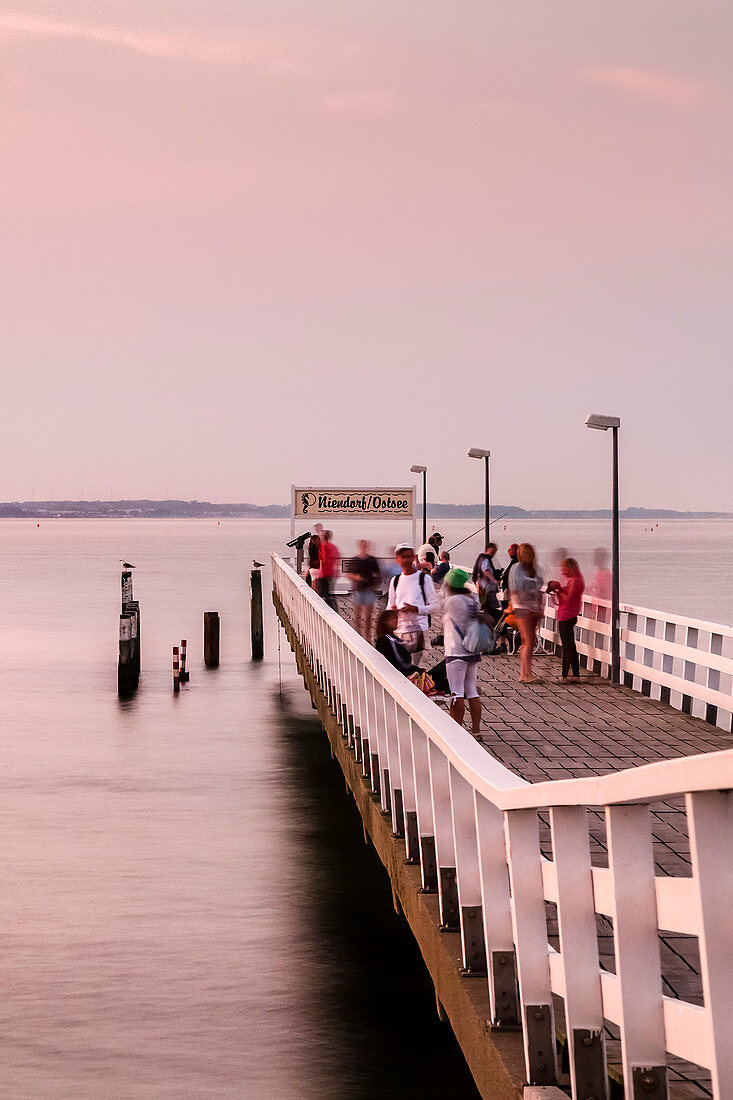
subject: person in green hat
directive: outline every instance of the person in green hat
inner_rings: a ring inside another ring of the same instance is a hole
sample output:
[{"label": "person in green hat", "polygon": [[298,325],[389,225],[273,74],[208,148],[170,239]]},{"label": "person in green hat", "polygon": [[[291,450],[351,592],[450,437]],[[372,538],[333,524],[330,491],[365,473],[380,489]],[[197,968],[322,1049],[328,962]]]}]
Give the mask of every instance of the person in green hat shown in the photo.
[{"label": "person in green hat", "polygon": [[480,610],[477,595],[467,587],[471,577],[465,570],[455,567],[446,572],[443,583],[444,595],[442,617],[447,675],[451,694],[450,715],[458,724],[463,725],[467,701],[471,720],[471,733],[478,742],[483,743],[480,727],[481,719],[481,705],[476,682],[476,677],[480,655],[469,653],[463,644],[469,624],[476,617],[491,627],[494,619]]}]

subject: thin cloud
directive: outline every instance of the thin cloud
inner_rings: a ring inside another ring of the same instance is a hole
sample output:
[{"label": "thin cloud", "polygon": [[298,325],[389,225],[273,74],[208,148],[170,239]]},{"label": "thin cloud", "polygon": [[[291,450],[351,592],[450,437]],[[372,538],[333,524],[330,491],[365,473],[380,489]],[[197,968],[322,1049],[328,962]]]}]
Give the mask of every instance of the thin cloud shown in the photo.
[{"label": "thin cloud", "polygon": [[272,35],[259,31],[236,35],[227,39],[201,35],[193,31],[182,33],[133,31],[117,26],[68,22],[42,17],[0,12],[0,34],[16,34],[39,37],[54,37],[81,40],[131,49],[154,58],[214,63],[247,64],[277,72],[306,72],[302,57],[302,47],[297,49]]},{"label": "thin cloud", "polygon": [[325,97],[322,102],[325,109],[330,112],[381,115],[392,113],[398,104],[394,91],[383,89],[368,92]]},{"label": "thin cloud", "polygon": [[646,69],[628,66],[614,66],[592,66],[581,71],[580,75],[583,80],[643,99],[673,106],[695,106],[707,101],[710,97],[710,87],[704,82],[671,74],[663,71]]}]

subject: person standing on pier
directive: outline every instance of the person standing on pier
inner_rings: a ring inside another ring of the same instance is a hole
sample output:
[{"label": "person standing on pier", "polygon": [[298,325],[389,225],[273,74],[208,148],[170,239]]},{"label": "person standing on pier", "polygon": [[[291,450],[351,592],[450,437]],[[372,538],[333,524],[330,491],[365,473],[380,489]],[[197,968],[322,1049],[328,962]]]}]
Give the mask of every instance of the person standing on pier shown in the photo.
[{"label": "person standing on pier", "polygon": [[332,541],[332,532],[324,529],[319,551],[319,559],[320,575],[318,592],[333,611],[338,610],[333,592],[333,585],[339,570],[340,552]]},{"label": "person standing on pier", "polygon": [[387,608],[398,610],[398,627],[396,634],[406,648],[413,656],[415,663],[419,665],[425,648],[425,634],[429,625],[428,616],[438,611],[440,606],[431,575],[416,568],[414,548],[406,542],[395,547],[395,558],[402,572],[392,579],[389,583]]},{"label": "person standing on pier", "polygon": [[481,705],[476,681],[480,655],[470,652],[465,645],[466,634],[471,620],[477,619],[493,627],[493,618],[488,614],[480,611],[477,597],[466,587],[470,577],[465,570],[453,567],[446,575],[443,584],[443,622],[446,670],[451,694],[450,715],[459,725],[463,724],[466,702],[469,709],[472,734],[478,742],[483,742],[480,731]]},{"label": "person standing on pier", "polygon": [[353,592],[354,620],[355,629],[364,637],[367,642],[371,642],[371,632],[373,609],[377,598],[376,587],[381,578],[381,571],[376,558],[371,555],[368,541],[361,539],[358,543],[359,553],[351,562],[351,571],[348,576],[354,584]]},{"label": "person standing on pier", "polygon": [[561,573],[566,582],[564,586],[559,581],[551,581],[547,587],[547,591],[557,596],[558,600],[557,620],[562,646],[562,675],[559,683],[576,682],[580,680],[579,657],[575,640],[575,628],[578,617],[581,613],[585,583],[577,560],[568,556],[561,563]]},{"label": "person standing on pier", "polygon": [[308,560],[309,566],[306,575],[306,583],[316,591],[318,591],[319,569],[319,551],[321,540],[319,535],[315,532],[311,534],[308,545]]},{"label": "person standing on pier", "polygon": [[518,562],[512,568],[509,582],[511,602],[514,616],[518,624],[522,640],[520,682],[527,684],[539,684],[542,680],[532,674],[532,657],[535,645],[538,625],[544,609],[543,580],[537,569],[535,552],[532,544],[524,543],[518,547]]}]

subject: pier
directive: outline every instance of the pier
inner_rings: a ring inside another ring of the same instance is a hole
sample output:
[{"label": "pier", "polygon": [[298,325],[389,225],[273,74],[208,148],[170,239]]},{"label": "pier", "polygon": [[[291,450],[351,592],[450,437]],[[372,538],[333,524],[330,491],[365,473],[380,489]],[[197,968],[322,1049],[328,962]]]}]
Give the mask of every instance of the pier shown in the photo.
[{"label": "pier", "polygon": [[555,627],[550,609],[540,631],[548,653],[536,659],[545,684],[520,686],[512,657],[483,658],[478,680],[483,694],[483,747],[398,673],[276,555],[272,556],[275,605],[305,682],[376,851],[389,873],[395,905],[409,921],[435,985],[438,1009],[452,1025],[481,1094],[486,1097],[660,1098],[733,1097],[733,961],[729,933],[733,894],[733,738],[731,734],[731,632],[722,627],[622,605],[620,687],[608,683],[610,612],[604,601],[585,600],[578,646],[591,673],[580,685],[556,686]]}]

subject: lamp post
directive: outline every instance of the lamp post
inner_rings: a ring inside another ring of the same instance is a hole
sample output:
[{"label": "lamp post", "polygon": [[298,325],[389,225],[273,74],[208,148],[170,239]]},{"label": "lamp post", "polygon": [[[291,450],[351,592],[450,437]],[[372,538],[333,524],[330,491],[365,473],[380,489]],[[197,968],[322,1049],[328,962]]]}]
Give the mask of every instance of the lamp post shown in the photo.
[{"label": "lamp post", "polygon": [[427,467],[422,465],[412,465],[410,469],[412,473],[422,473],[423,477],[423,520],[422,541],[424,545],[427,541],[427,502],[426,504]]},{"label": "lamp post", "polygon": [[485,538],[484,547],[486,547],[490,540],[490,474],[489,467],[490,451],[478,448],[471,448],[468,452],[468,457],[479,459],[484,459],[485,463]]},{"label": "lamp post", "polygon": [[587,427],[603,431],[612,430],[612,586],[611,613],[611,682],[618,684],[620,680],[619,592],[619,498],[618,455],[618,430],[621,423],[619,418],[590,413],[585,422]]}]

